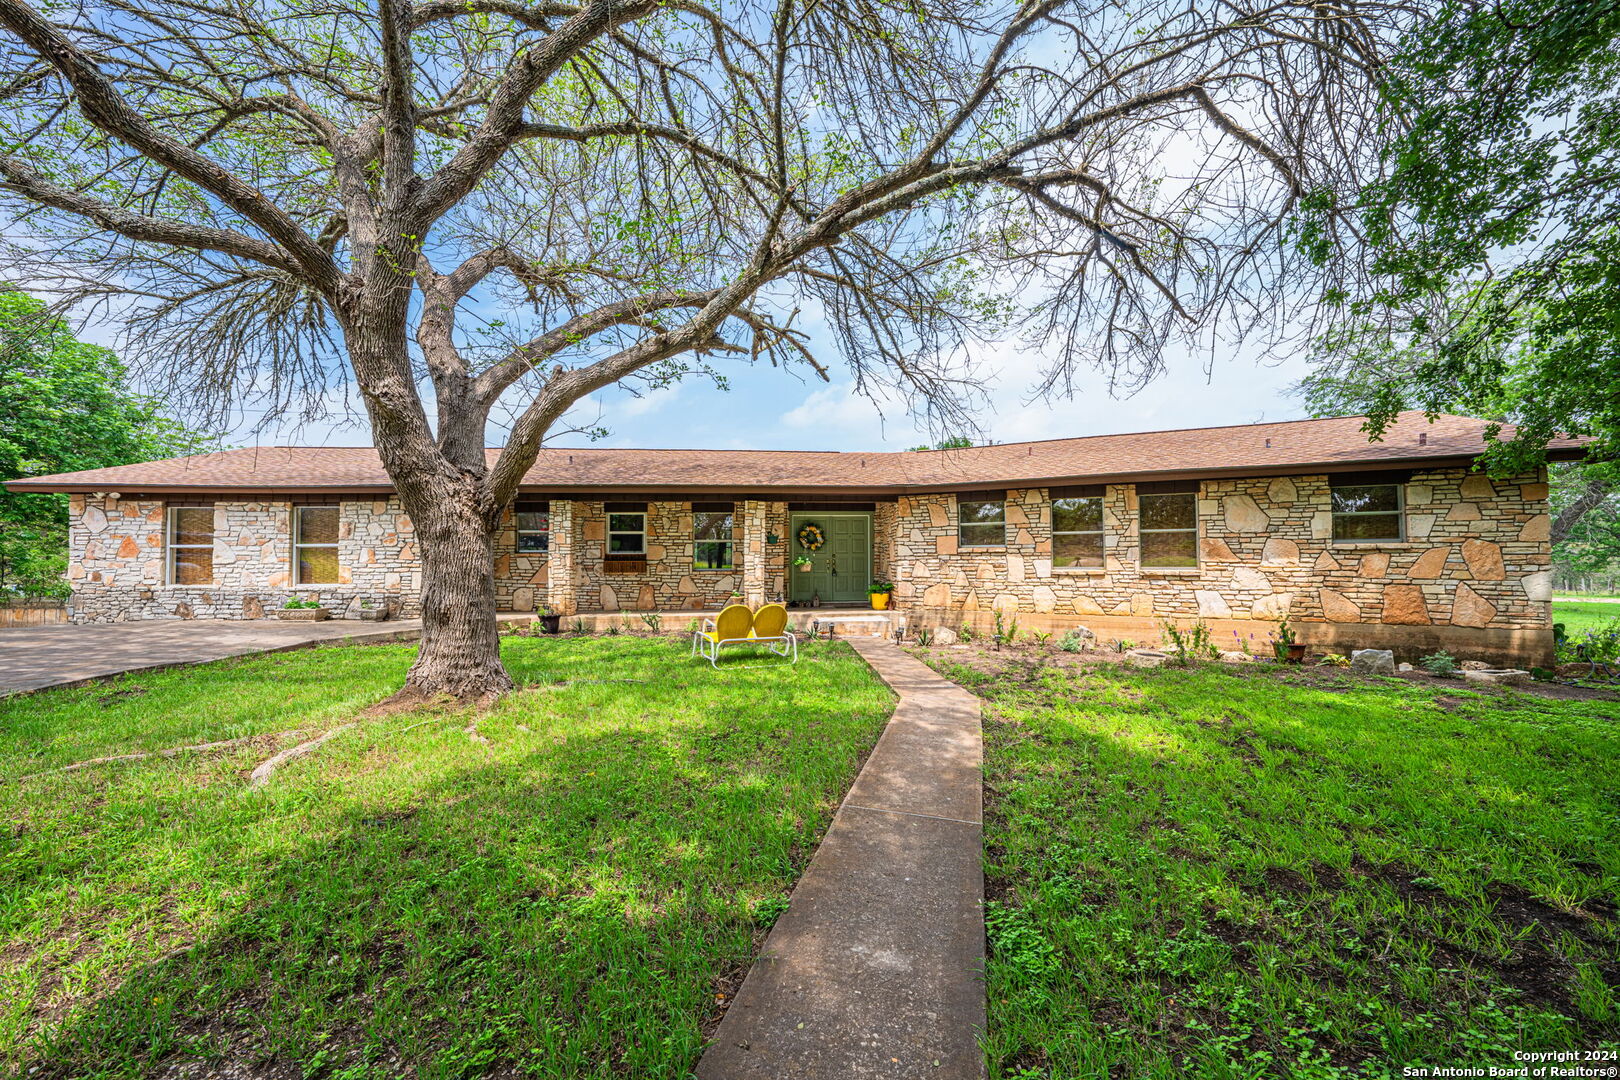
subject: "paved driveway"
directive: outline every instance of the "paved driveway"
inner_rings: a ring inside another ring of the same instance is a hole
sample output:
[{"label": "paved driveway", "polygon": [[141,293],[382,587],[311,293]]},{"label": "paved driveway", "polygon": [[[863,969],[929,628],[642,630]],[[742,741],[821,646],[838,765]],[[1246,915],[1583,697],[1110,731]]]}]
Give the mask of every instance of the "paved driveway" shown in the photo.
[{"label": "paved driveway", "polygon": [[217,620],[163,621],[108,624],[0,628],[0,696],[15,692],[76,683],[132,671],[203,662],[256,653],[296,648],[319,642],[410,640],[420,635],[420,621],[402,620],[379,624],[337,620],[309,624],[268,620],[246,621]]}]

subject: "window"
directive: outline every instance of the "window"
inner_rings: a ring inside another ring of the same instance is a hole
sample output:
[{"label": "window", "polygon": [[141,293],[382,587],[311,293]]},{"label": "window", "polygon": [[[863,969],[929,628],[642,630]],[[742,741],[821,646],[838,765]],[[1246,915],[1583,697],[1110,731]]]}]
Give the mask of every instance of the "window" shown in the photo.
[{"label": "window", "polygon": [[522,502],[515,504],[514,515],[516,551],[520,553],[544,553],[549,551],[549,502]]},{"label": "window", "polygon": [[694,568],[700,570],[727,570],[733,568],[733,507],[728,504],[693,504]]},{"label": "window", "polygon": [[1404,540],[1403,517],[1403,483],[1373,474],[1372,478],[1363,475],[1330,477],[1333,541],[1350,543],[1387,541],[1398,542]]},{"label": "window", "polygon": [[1058,497],[1052,500],[1053,568],[1100,568],[1104,566],[1103,518],[1102,500],[1101,496]]},{"label": "window", "polygon": [[335,506],[306,506],[294,508],[294,558],[297,584],[335,584],[339,581],[338,558],[339,509]]},{"label": "window", "polygon": [[172,585],[200,585],[213,583],[213,556],[214,512],[211,507],[174,507],[169,510],[169,529],[168,580]]},{"label": "window", "polygon": [[1198,566],[1197,543],[1196,493],[1139,494],[1139,504],[1141,552],[1140,565],[1145,568],[1192,568]]},{"label": "window", "polygon": [[1005,507],[1004,498],[987,499],[982,497],[958,500],[959,542],[962,547],[999,547],[1005,545]]},{"label": "window", "polygon": [[646,512],[612,512],[608,514],[607,538],[608,542],[607,553],[611,555],[645,555]]}]

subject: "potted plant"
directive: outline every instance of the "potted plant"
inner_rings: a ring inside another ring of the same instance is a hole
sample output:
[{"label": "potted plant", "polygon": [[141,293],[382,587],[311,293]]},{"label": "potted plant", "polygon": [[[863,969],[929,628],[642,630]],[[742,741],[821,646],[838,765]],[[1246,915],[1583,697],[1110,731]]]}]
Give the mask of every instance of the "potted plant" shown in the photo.
[{"label": "potted plant", "polygon": [[885,610],[888,606],[893,589],[893,584],[885,581],[874,581],[869,585],[868,592],[869,598],[872,608],[876,610]]},{"label": "potted plant", "polygon": [[801,571],[809,569],[812,565],[812,559],[807,555],[800,554],[793,559],[793,565],[795,569]]},{"label": "potted plant", "polygon": [[560,634],[561,614],[553,612],[543,604],[537,608],[537,618],[543,633],[550,635]]},{"label": "potted plant", "polygon": [[357,608],[352,609],[353,617],[363,621],[382,621],[387,619],[388,612],[386,607],[377,607],[371,600],[361,600]]},{"label": "potted plant", "polygon": [[1273,648],[1276,658],[1280,661],[1297,664],[1302,662],[1305,656],[1306,646],[1296,640],[1296,635],[1285,617],[1279,625],[1273,639]]},{"label": "potted plant", "polygon": [[316,599],[306,600],[290,597],[277,613],[278,618],[288,621],[323,621],[329,618],[331,613]]}]

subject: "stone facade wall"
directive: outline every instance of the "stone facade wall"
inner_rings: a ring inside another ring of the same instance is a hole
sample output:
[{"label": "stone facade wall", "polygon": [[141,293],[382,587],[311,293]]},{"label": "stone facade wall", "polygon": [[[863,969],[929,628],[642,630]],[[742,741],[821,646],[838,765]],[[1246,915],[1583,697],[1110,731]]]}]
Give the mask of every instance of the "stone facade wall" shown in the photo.
[{"label": "stone facade wall", "polygon": [[[513,508],[509,505],[503,513],[501,525],[494,542],[496,599],[498,609],[525,612],[536,611],[538,606],[548,604],[550,575],[552,559],[551,552],[518,552]],[[550,524],[555,531],[560,525],[554,509]],[[564,522],[560,527],[567,531],[569,524]]]},{"label": "stone facade wall", "polygon": [[[646,571],[632,574],[605,573],[607,517],[602,501],[575,500],[567,503],[570,522],[565,534],[571,536],[571,574],[557,579],[548,592],[550,607],[563,614],[592,611],[707,610],[725,605],[733,592],[747,593],[751,587],[762,594],[753,603],[781,596],[785,587],[787,514],[785,502],[750,501],[737,503],[733,520],[733,568],[719,571],[694,568],[693,516],[690,501],[659,501],[647,503]],[[559,545],[559,500],[552,501],[553,549]],[[763,560],[763,574],[750,575],[749,560]],[[779,538],[775,546],[764,542],[767,532]],[[757,545],[746,535],[751,525]]]},{"label": "stone facade wall", "polygon": [[893,539],[897,603],[908,607],[969,613],[993,609],[1062,615],[1276,620],[1401,625],[1441,625],[1501,629],[1544,629],[1550,625],[1550,554],[1545,475],[1526,475],[1497,481],[1459,469],[1415,472],[1406,487],[1407,541],[1396,543],[1332,543],[1329,485],[1326,475],[1203,481],[1197,494],[1200,564],[1197,568],[1144,569],[1140,566],[1135,485],[1108,485],[1104,494],[1105,567],[1096,571],[1052,567],[1051,518],[1046,488],[1007,492],[1007,544],[1000,548],[958,548],[956,495],[903,496],[897,505]]},{"label": "stone facade wall", "polygon": [[69,613],[74,622],[107,622],[180,618],[254,619],[262,617],[291,598],[320,600],[340,617],[367,604],[407,618],[419,613],[421,580],[412,523],[394,500],[343,503],[340,507],[339,583],[322,585],[291,585],[291,502],[218,502],[214,504],[213,581],[205,585],[169,585],[166,568],[166,503],[156,500],[128,500],[76,495],[70,501]]}]

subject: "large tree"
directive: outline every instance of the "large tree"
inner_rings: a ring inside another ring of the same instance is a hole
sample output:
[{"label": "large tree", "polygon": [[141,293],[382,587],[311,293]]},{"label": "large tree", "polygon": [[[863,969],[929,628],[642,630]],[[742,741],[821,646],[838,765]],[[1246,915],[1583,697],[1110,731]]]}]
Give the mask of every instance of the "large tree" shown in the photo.
[{"label": "large tree", "polygon": [[[1307,203],[1324,215],[1303,232],[1307,245],[1321,262],[1350,268],[1326,294],[1333,323],[1318,340],[1318,370],[1305,384],[1315,408],[1371,413],[1375,435],[1401,408],[1464,411],[1513,422],[1515,434],[1490,446],[1486,463],[1499,472],[1542,465],[1547,441],[1556,434],[1592,435],[1594,459],[1620,458],[1620,23],[1620,0],[1447,0],[1407,32],[1379,78],[1380,111],[1387,121],[1382,174],[1348,201],[1322,192]],[[1593,472],[1590,482],[1605,485],[1607,473]]]},{"label": "large tree", "polygon": [[[214,441],[164,415],[157,403],[130,388],[124,367],[110,349],[79,340],[43,300],[0,285],[0,482],[27,476],[112,466],[199,451],[214,446]],[[68,512],[66,495],[13,493],[0,488],[0,598],[58,596],[65,588]]]},{"label": "large tree", "polygon": [[[490,536],[547,434],[581,396],[636,376],[664,379],[729,356],[824,369],[794,319],[807,306],[822,314],[858,383],[905,391],[948,428],[960,424],[973,376],[951,362],[964,340],[1023,322],[1052,342],[1051,388],[1088,363],[1126,380],[1151,376],[1168,341],[1262,322],[1311,290],[1308,270],[1279,239],[1304,193],[1353,186],[1380,44],[1399,31],[1402,5],[1374,3],[1046,0],[985,4],[937,0],[378,0],[375,6],[320,0],[88,0],[65,7],[0,0],[3,195],[15,216],[10,257],[75,301],[127,301],[128,354],[217,401],[254,397],[267,409],[303,407],[344,385],[357,388],[384,464],[422,538],[424,638],[403,694],[489,695],[511,685],[497,652]],[[512,410],[511,434],[492,461],[484,453],[493,408]]]}]

